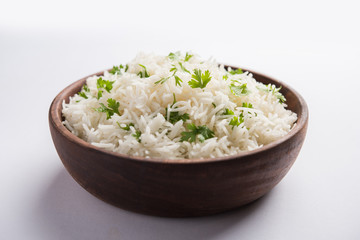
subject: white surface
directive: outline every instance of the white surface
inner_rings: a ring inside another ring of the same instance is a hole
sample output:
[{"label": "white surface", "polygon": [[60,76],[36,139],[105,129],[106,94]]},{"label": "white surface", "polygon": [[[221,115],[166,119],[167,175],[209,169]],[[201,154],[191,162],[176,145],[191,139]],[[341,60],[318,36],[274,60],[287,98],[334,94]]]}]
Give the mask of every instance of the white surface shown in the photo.
[{"label": "white surface", "polygon": [[[360,127],[359,94],[360,84],[360,43],[358,5],[356,1],[262,1],[250,1],[246,3],[222,1],[184,1],[168,2],[150,1],[102,2],[101,6],[88,2],[62,1],[55,4],[48,1],[0,1],[0,102],[1,116],[0,159],[1,163],[0,186],[0,239],[234,239],[360,239],[360,170],[359,145]],[[47,112],[52,100],[59,91],[81,77],[129,60],[140,50],[166,54],[171,51],[182,50],[192,50],[204,57],[214,56],[218,61],[246,67],[265,73],[289,84],[301,93],[309,105],[310,119],[307,138],[296,163],[280,184],[269,194],[252,205],[235,211],[210,217],[190,219],[169,219],[139,215],[113,207],[93,197],[80,187],[66,172],[53,146],[47,124]]]}]

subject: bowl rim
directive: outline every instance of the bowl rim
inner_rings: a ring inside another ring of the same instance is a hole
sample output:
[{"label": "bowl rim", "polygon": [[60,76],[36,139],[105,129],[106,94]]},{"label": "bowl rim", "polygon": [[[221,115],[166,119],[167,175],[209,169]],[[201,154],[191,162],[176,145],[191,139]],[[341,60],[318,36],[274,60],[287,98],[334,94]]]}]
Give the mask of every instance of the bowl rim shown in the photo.
[{"label": "bowl rim", "polygon": [[[123,154],[100,148],[89,143],[75,135],[62,124],[62,113],[61,115],[62,105],[66,94],[73,89],[83,85],[81,83],[90,77],[103,75],[104,71],[108,71],[111,69],[108,69],[89,75],[78,80],[69,85],[56,95],[51,104],[49,110],[49,123],[61,134],[68,140],[74,144],[76,144],[90,151],[94,151],[122,159],[126,159],[141,162],[145,162],[159,164],[183,164],[202,164],[218,162],[223,162],[255,155],[272,149],[289,140],[300,132],[303,128],[307,126],[308,118],[308,107],[303,97],[298,92],[288,85],[267,75],[254,71],[250,70],[247,68],[241,68],[245,71],[270,80],[270,81],[275,82],[277,86],[281,86],[294,94],[300,105],[301,110],[297,115],[298,118],[294,127],[285,135],[279,139],[261,147],[253,150],[241,152],[239,154],[221,157],[211,158],[174,159],[156,158],[150,158]],[[234,69],[240,68],[227,65],[224,66]]]}]

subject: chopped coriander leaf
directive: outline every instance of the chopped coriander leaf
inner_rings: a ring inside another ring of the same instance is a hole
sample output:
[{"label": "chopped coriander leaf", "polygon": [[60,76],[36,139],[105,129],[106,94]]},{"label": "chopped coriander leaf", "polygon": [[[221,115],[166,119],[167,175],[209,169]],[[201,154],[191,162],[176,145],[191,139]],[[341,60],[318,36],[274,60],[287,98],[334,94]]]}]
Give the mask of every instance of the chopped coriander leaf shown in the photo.
[{"label": "chopped coriander leaf", "polygon": [[173,66],[170,70],[170,72],[174,72],[174,75],[176,73],[178,69],[176,67],[173,63],[172,65]]},{"label": "chopped coriander leaf", "polygon": [[162,84],[166,82],[171,76],[163,78],[162,78],[159,80],[154,83],[157,84],[161,83]]},{"label": "chopped coriander leaf", "polygon": [[[169,121],[170,123],[174,124],[179,121],[182,120],[184,122],[189,119],[190,119],[189,114],[187,113],[181,115],[181,114],[178,113],[180,112],[170,112]],[[167,110],[168,110],[166,107],[166,117],[167,115]]]},{"label": "chopped coriander leaf", "polygon": [[173,94],[173,105],[172,103],[171,108],[177,101],[176,100],[176,96],[174,92]]},{"label": "chopped coriander leaf", "polygon": [[282,103],[286,102],[286,99],[283,94],[280,93],[280,91],[282,87],[276,88],[277,87],[273,84],[267,84],[269,85],[262,84],[261,87],[256,87],[260,90],[268,92],[272,92],[274,96],[278,99],[280,103]]},{"label": "chopped coriander leaf", "polygon": [[83,89],[85,92],[90,92],[90,90],[87,85],[85,85],[84,84]]},{"label": "chopped coriander leaf", "polygon": [[235,85],[233,82],[229,87],[231,91],[235,96],[239,96],[248,95],[249,93],[249,91],[247,87],[245,86],[248,84]]},{"label": "chopped coriander leaf", "polygon": [[[181,120],[184,122],[189,119],[189,114],[187,113],[181,115],[179,112],[175,111],[171,111],[169,117],[169,122],[173,124]],[[171,106],[172,108],[176,101],[175,93],[173,93],[173,99],[174,97],[173,104]],[[168,115],[168,108],[165,108],[165,119]]]},{"label": "chopped coriander leaf", "polygon": [[186,55],[184,61],[186,61],[184,62],[189,61],[190,58],[194,56],[192,55],[187,52],[186,51]]},{"label": "chopped coriander leaf", "polygon": [[194,69],[194,74],[192,74],[192,79],[187,83],[193,88],[205,88],[208,83],[211,79],[210,73],[209,70],[206,70],[204,74],[202,74],[200,69]]},{"label": "chopped coriander leaf", "polygon": [[140,130],[136,130],[135,134],[132,134],[133,138],[134,136],[138,142],[141,143],[141,134],[142,134]]},{"label": "chopped coriander leaf", "polygon": [[160,84],[158,83],[162,84],[164,83],[173,76],[174,76],[175,80],[175,84],[178,86],[181,86],[182,81],[183,82],[177,75],[173,75],[171,76],[162,78],[154,83],[155,84]]},{"label": "chopped coriander leaf", "polygon": [[125,72],[127,71],[128,67],[128,65],[127,65],[124,67],[122,64],[118,66],[113,66],[113,67],[109,72],[109,73],[114,74],[121,74],[121,69],[124,69],[125,68]]},{"label": "chopped coriander leaf", "polygon": [[172,60],[178,60],[181,54],[180,51],[176,51],[178,52],[172,53],[173,52],[169,53],[168,58]]},{"label": "chopped coriander leaf", "polygon": [[228,109],[229,108],[226,108],[223,114],[224,115],[234,115],[234,112],[233,111]]},{"label": "chopped coriander leaf", "polygon": [[78,92],[79,96],[84,97],[82,98],[88,99],[87,94],[86,96],[85,92],[79,92],[79,94]]},{"label": "chopped coriander leaf", "polygon": [[113,75],[117,74],[115,73],[120,74],[120,68],[117,66],[113,66],[113,68],[108,72],[111,74],[115,74]]},{"label": "chopped coriander leaf", "polygon": [[90,90],[87,85],[84,85],[82,91],[78,93],[79,95],[80,96],[84,98],[84,99],[88,99],[88,96],[85,94],[90,92]]},{"label": "chopped coriander leaf", "polygon": [[129,67],[127,63],[125,66],[125,67],[124,71],[127,72]]},{"label": "chopped coriander leaf", "polygon": [[102,96],[103,91],[99,90],[97,96],[98,101]]},{"label": "chopped coriander leaf", "polygon": [[[134,126],[134,124],[133,123],[127,124],[119,124],[119,122],[117,122],[117,123],[119,127],[120,128],[126,131],[129,131],[131,126],[135,127]],[[122,127],[121,125],[126,125]]]},{"label": "chopped coriander leaf", "polygon": [[97,87],[98,89],[102,89],[102,88],[106,90],[106,91],[110,93],[110,91],[113,87],[113,83],[116,81],[103,80],[101,77],[97,79]]},{"label": "chopped coriander leaf", "polygon": [[181,62],[178,62],[179,65],[182,71],[186,72],[190,74],[190,72],[183,66]]},{"label": "chopped coriander leaf", "polygon": [[100,107],[94,110],[97,110],[95,111],[106,113],[107,117],[106,119],[108,120],[109,119],[116,113],[116,114],[120,115],[118,108],[120,107],[120,103],[115,100],[111,98],[110,98],[107,100],[108,104],[107,108],[103,103],[99,103],[100,105]]},{"label": "chopped coriander leaf", "polygon": [[120,106],[120,103],[115,100],[111,98],[110,98],[106,101],[108,102],[108,106],[113,112],[118,114],[119,116],[120,114],[118,110]]},{"label": "chopped coriander leaf", "polygon": [[223,75],[223,79],[226,80],[228,79],[228,75]]},{"label": "chopped coriander leaf", "polygon": [[229,73],[232,75],[238,74],[242,74],[243,73],[242,69],[239,68],[235,70],[231,70]]},{"label": "chopped coriander leaf", "polygon": [[205,125],[197,127],[195,124],[188,124],[187,127],[188,131],[189,130],[191,131],[181,133],[182,136],[180,140],[182,142],[184,141],[195,142],[196,140],[197,137],[200,142],[204,142],[206,139],[213,138],[214,136],[214,132],[212,131]]},{"label": "chopped coriander leaf", "polygon": [[139,72],[137,75],[141,77],[139,78],[147,78],[151,76],[149,75],[145,66],[141,64],[138,65],[144,69],[144,70]]},{"label": "chopped coriander leaf", "polygon": [[243,102],[242,105],[242,107],[249,108],[253,108],[253,105],[250,103]]},{"label": "chopped coriander leaf", "polygon": [[283,96],[285,95],[283,95],[279,92],[275,92],[274,95],[276,96],[280,103],[282,103],[286,102],[286,98]]},{"label": "chopped coriander leaf", "polygon": [[229,125],[233,126],[231,127],[234,128],[235,126],[239,126],[239,125],[244,122],[244,117],[242,113],[238,116],[240,117],[235,116],[230,120]]},{"label": "chopped coriander leaf", "polygon": [[175,79],[175,84],[179,86],[181,86],[181,84],[183,81],[176,75],[174,75]]}]

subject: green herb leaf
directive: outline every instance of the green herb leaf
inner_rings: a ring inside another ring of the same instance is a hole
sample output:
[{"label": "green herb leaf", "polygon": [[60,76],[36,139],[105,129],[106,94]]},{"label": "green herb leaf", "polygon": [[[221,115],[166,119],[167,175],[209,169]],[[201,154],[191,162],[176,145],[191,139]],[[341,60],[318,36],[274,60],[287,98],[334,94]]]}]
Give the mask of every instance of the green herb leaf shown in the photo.
[{"label": "green herb leaf", "polygon": [[155,84],[160,84],[158,83],[162,84],[166,82],[171,76],[163,78],[162,78],[154,83]]},{"label": "green herb leaf", "polygon": [[192,55],[190,55],[187,51],[186,54],[184,61],[186,62],[189,61],[190,58],[194,56]]},{"label": "green herb leaf", "polygon": [[111,74],[115,75],[116,74],[120,74],[121,72],[120,73],[120,68],[117,66],[113,66],[113,68],[108,72]]},{"label": "green herb leaf", "polygon": [[228,79],[228,75],[223,75],[223,79],[226,80]]},{"label": "green herb leaf", "polygon": [[234,115],[234,112],[233,111],[228,109],[229,108],[226,108],[223,114],[224,115]]},{"label": "green herb leaf", "polygon": [[181,84],[183,81],[176,75],[174,75],[175,79],[175,83],[177,86],[181,86]]},{"label": "green herb leaf", "polygon": [[[189,114],[187,113],[181,115],[181,114],[178,113],[180,112],[170,112],[169,122],[173,124],[174,124],[179,121],[182,120],[184,121],[182,122],[184,122],[189,119]],[[166,110],[166,114],[167,116],[167,112]]]},{"label": "green herb leaf", "polygon": [[206,139],[213,138],[214,136],[214,132],[212,131],[205,125],[197,127],[195,124],[188,124],[187,127],[188,131],[189,130],[191,131],[181,133],[182,136],[180,140],[182,142],[184,141],[195,142],[196,140],[197,137],[200,142],[204,142]]},{"label": "green herb leaf", "polygon": [[105,80],[100,77],[100,78],[97,79],[97,88],[100,89],[104,89],[108,92],[110,93],[110,91],[113,87],[113,83],[116,81],[113,81]]},{"label": "green herb leaf", "polygon": [[231,119],[229,125],[233,126],[231,127],[234,128],[235,126],[239,126],[239,125],[244,122],[244,117],[242,113],[238,116],[240,117],[235,116]]},{"label": "green herb leaf", "polygon": [[179,65],[182,71],[186,72],[190,74],[190,72],[185,68],[181,62],[178,62]]},{"label": "green herb leaf", "polygon": [[249,108],[253,108],[253,105],[250,103],[243,102],[242,105],[242,107]]},{"label": "green herb leaf", "polygon": [[273,84],[267,84],[269,85],[261,84],[263,85],[256,87],[260,90],[268,92],[272,92],[277,99],[278,99],[280,103],[282,103],[286,102],[286,99],[283,94],[280,93],[280,91],[282,87],[276,88],[277,87]]},{"label": "green herb leaf", "polygon": [[117,123],[119,127],[120,128],[126,131],[130,131],[130,127],[133,126],[134,128],[134,124],[133,123],[127,124],[126,123],[124,127],[120,126],[122,125],[118,122]]},{"label": "green herb leaf", "polygon": [[181,52],[180,54],[180,51],[176,51],[178,52],[172,53],[173,52],[169,53],[168,58],[172,60],[178,60],[180,56]]},{"label": "green herb leaf", "polygon": [[120,107],[120,103],[115,100],[111,98],[110,97],[107,101],[108,104],[107,108],[103,103],[99,103],[100,105],[100,107],[94,110],[97,110],[95,111],[106,113],[107,117],[107,120],[111,118],[114,114],[115,113],[119,115],[120,115],[118,108]]},{"label": "green herb leaf", "polygon": [[238,74],[242,74],[243,73],[242,69],[239,68],[235,70],[231,70],[229,73],[232,75]]},{"label": "green herb leaf", "polygon": [[178,69],[176,67],[173,63],[172,65],[173,66],[170,70],[170,72],[174,72],[174,75],[176,73]]},{"label": "green herb leaf", "polygon": [[125,68],[122,64],[118,66],[113,66],[113,67],[109,72],[109,73],[114,75],[116,74],[120,75],[121,73],[121,69],[124,69],[125,73],[128,69],[128,65],[125,66]]},{"label": "green herb leaf", "polygon": [[241,96],[248,95],[250,92],[246,86],[248,84],[235,85],[233,82],[229,87],[232,93],[236,96]]},{"label": "green herb leaf", "polygon": [[[169,117],[169,122],[173,124],[181,120],[184,122],[190,118],[188,113],[183,114],[179,114],[179,112],[175,111],[171,111]],[[175,93],[173,93],[174,101],[173,99],[173,104],[171,106],[172,108],[176,101]],[[168,114],[168,108],[165,108],[165,118],[167,118]]]},{"label": "green herb leaf", "polygon": [[103,91],[99,90],[97,96],[98,101],[102,96]]},{"label": "green herb leaf", "polygon": [[84,85],[83,87],[83,91],[88,92],[90,92],[90,90],[87,85]]},{"label": "green herb leaf", "polygon": [[194,74],[192,74],[192,79],[187,83],[193,88],[205,88],[208,83],[211,79],[210,73],[209,70],[206,70],[204,74],[202,74],[200,69],[194,69]]},{"label": "green herb leaf", "polygon": [[145,66],[141,64],[138,65],[144,69],[144,70],[139,72],[137,75],[141,77],[139,78],[147,78],[151,76],[149,75]]},{"label": "green herb leaf", "polygon": [[79,94],[78,92],[79,96],[84,97],[82,98],[88,99],[87,94],[86,96],[85,92],[79,92]]},{"label": "green herb leaf", "polygon": [[85,94],[90,92],[90,90],[87,85],[84,85],[82,91],[81,91],[77,94],[85,99],[88,99],[88,96]]},{"label": "green herb leaf", "polygon": [[134,136],[138,142],[141,143],[141,134],[142,134],[140,130],[136,130],[135,134],[132,134],[133,138]]},{"label": "green herb leaf", "polygon": [[213,107],[216,108],[216,104],[214,103],[212,103]]}]

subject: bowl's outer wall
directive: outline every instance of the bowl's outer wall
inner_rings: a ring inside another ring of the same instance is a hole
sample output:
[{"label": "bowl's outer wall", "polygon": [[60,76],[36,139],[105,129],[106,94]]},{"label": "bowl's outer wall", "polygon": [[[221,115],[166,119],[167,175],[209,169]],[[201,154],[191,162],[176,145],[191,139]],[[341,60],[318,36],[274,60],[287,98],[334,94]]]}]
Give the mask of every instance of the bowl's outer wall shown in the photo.
[{"label": "bowl's outer wall", "polygon": [[[50,108],[49,119],[51,134],[57,151],[65,167],[75,180],[90,193],[111,204],[129,210],[152,215],[174,217],[202,216],[217,213],[238,207],[258,199],[272,189],[286,174],[294,162],[301,148],[306,134],[308,114],[306,104],[301,97],[300,101],[294,93],[285,87],[281,91],[287,99],[287,103],[290,109],[298,114],[298,118],[304,119],[303,127],[298,132],[282,143],[275,146],[253,154],[216,161],[209,161],[193,163],[182,163],[174,164],[167,162],[139,161],[126,157],[78,144],[77,140],[69,139],[68,134],[64,134],[62,122],[54,116],[61,116],[61,102],[79,91],[86,79],[82,79],[72,85],[71,90],[63,91],[54,100]],[[262,75],[253,74],[257,81],[279,84],[273,80]]]}]

